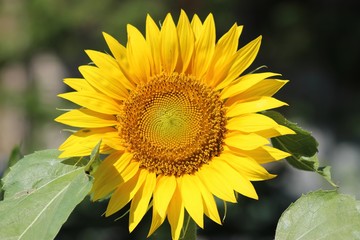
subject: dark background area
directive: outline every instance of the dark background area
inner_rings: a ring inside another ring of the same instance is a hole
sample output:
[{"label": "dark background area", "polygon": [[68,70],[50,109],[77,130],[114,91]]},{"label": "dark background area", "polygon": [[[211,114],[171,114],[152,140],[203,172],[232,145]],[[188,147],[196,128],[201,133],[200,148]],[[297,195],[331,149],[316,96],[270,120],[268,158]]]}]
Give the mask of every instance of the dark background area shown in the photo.
[{"label": "dark background area", "polygon": [[[358,70],[360,61],[360,17],[356,1],[249,1],[229,0],[185,1],[137,0],[118,1],[112,0],[81,0],[77,1],[63,0],[0,0],[0,175],[4,169],[11,150],[15,145],[20,145],[24,155],[45,148],[57,148],[67,135],[60,130],[64,127],[52,121],[60,113],[56,108],[66,108],[68,103],[57,98],[57,94],[67,90],[61,79],[67,77],[80,77],[77,67],[90,62],[83,50],[88,49],[109,51],[100,32],[104,31],[119,39],[120,43],[126,44],[126,24],[130,23],[144,32],[146,13],[150,14],[156,22],[161,23],[167,13],[171,12],[176,22],[181,9],[185,9],[190,19],[195,12],[203,21],[210,11],[214,14],[218,38],[222,35],[236,22],[244,27],[240,40],[240,47],[260,35],[264,36],[258,57],[248,71],[265,64],[269,71],[279,72],[290,81],[276,96],[290,105],[279,110],[289,119],[312,131],[319,142],[319,155],[322,165],[332,165],[334,181],[341,187],[339,191],[360,197],[359,180],[360,162],[360,98]],[[275,180],[254,183],[260,198],[256,201],[239,196],[239,204],[228,204],[226,216],[223,227],[206,220],[205,230],[199,230],[199,239],[215,240],[220,239],[273,239],[277,222],[282,212],[303,193],[320,188],[331,188],[328,184],[314,173],[301,172],[290,168],[285,161],[267,166],[272,173],[279,174]],[[58,235],[58,240],[77,239],[144,239],[150,226],[148,214],[130,237],[127,230],[128,216],[115,221],[125,211],[108,218],[101,216],[106,208],[107,201],[92,203],[85,199],[71,216]],[[152,239],[157,239],[168,227],[166,223]],[[220,214],[224,215],[224,204],[220,201],[218,205]]]}]

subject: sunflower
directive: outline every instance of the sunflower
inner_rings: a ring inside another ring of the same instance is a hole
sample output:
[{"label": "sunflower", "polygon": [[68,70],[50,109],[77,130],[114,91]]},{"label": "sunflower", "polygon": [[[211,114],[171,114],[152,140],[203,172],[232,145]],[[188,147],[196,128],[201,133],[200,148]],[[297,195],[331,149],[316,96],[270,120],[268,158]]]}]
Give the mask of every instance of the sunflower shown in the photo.
[{"label": "sunflower", "polygon": [[151,17],[147,15],[145,37],[133,25],[127,25],[127,45],[123,45],[105,32],[104,37],[112,55],[92,50],[85,51],[94,64],[79,67],[83,79],[68,78],[63,81],[76,91],[58,95],[82,107],[67,112],[58,117],[55,121],[81,129],[69,137],[59,148],[62,152],[59,157],[87,156],[101,139],[100,153],[107,155],[93,175],[94,182],[91,194],[94,201],[111,196],[105,215],[112,215],[130,203],[129,218],[129,231],[133,230],[152,206],[152,220],[149,236],[167,219],[170,223],[172,239],[179,239],[185,212],[203,229],[204,214],[216,223],[221,224],[215,198],[228,202],[237,202],[237,193],[253,199],[259,198],[251,182],[274,178],[261,164],[278,160],[290,155],[273,147],[269,143],[270,138],[294,132],[259,112],[288,104],[271,97],[288,81],[276,79],[280,74],[269,72],[243,74],[256,57],[260,46],[261,36],[238,50],[238,41],[243,27],[235,24],[216,42],[214,17],[210,13],[203,23],[196,14],[190,22],[185,12],[181,11],[178,23],[174,23],[169,13],[159,28]]}]

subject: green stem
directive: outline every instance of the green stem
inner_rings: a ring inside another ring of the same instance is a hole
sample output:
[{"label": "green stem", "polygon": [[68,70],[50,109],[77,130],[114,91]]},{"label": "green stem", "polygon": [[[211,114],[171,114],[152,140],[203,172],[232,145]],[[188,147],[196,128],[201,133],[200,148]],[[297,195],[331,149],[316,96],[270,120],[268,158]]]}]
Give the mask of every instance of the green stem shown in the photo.
[{"label": "green stem", "polygon": [[183,228],[183,235],[182,240],[196,240],[197,238],[197,226],[196,224],[185,210],[185,214]]}]

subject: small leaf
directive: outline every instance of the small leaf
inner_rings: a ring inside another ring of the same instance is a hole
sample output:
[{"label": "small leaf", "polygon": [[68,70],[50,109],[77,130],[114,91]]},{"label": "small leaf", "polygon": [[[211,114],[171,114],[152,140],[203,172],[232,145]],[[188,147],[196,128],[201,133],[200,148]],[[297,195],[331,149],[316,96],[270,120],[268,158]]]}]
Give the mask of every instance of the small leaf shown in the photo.
[{"label": "small leaf", "polygon": [[332,186],[337,187],[337,185],[332,181],[331,176],[330,167],[327,166],[323,167],[319,167],[319,161],[317,157],[318,148],[318,143],[311,133],[301,128],[296,124],[289,121],[283,117],[280,113],[273,111],[267,111],[262,113],[271,118],[279,124],[283,125],[293,130],[296,134],[291,135],[287,135],[276,137],[271,139],[273,146],[279,149],[292,154],[292,155],[286,158],[287,162],[292,166],[298,169],[308,171],[312,171],[317,173],[324,177]]},{"label": "small leaf", "polygon": [[325,239],[360,239],[360,202],[355,200],[353,196],[340,194],[335,191],[316,191],[304,195],[289,207],[282,215],[278,223],[276,231],[275,239],[282,240],[290,240],[297,239],[302,240]]},{"label": "small leaf", "polygon": [[320,167],[317,169],[317,173],[318,173],[324,177],[327,181],[335,187],[339,187],[333,183],[331,177],[331,166],[326,166],[324,167]]},{"label": "small leaf", "polygon": [[[291,129],[297,133],[293,135],[288,135],[277,137],[275,138],[280,140],[281,143],[286,143],[286,147],[291,153],[299,155],[306,157],[311,157],[315,155],[318,151],[318,144],[315,138],[311,134],[310,132],[306,131],[301,128],[295,123],[289,121],[283,116],[279,113],[275,111],[267,111],[262,113],[271,118],[278,123]],[[302,169],[305,170],[307,169]]]},{"label": "small leaf", "polygon": [[84,171],[84,167],[78,167],[64,164],[56,157],[61,153],[56,150],[45,150],[26,156],[11,167],[9,172],[3,180],[3,188],[5,192],[4,200],[0,202],[0,239],[53,239],[77,204],[81,202],[91,189],[91,181]]},{"label": "small leaf", "polygon": [[100,149],[101,143],[102,141],[100,140],[96,146],[94,148],[91,153],[89,162],[87,164],[85,168],[86,172],[91,173],[89,172],[93,172],[100,163]]}]

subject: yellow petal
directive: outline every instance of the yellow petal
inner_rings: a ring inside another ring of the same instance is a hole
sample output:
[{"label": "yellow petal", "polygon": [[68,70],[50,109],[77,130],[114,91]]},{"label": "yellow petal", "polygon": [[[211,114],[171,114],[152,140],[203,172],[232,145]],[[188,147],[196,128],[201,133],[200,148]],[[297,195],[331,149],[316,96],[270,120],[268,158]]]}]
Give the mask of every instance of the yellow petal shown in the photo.
[{"label": "yellow petal", "polygon": [[93,201],[104,198],[114,190],[118,186],[128,179],[135,175],[138,170],[138,166],[135,162],[131,162],[132,157],[133,159],[133,154],[128,153],[124,153],[117,151],[108,156],[100,165],[96,171],[94,175],[94,183],[92,188],[93,196]]},{"label": "yellow petal", "polygon": [[137,173],[134,177],[120,185],[115,191],[112,196],[109,202],[108,206],[106,210],[105,216],[109,216],[113,214],[123,208],[128,202],[132,200],[132,199],[146,179],[146,176],[147,170],[142,169],[137,172]]},{"label": "yellow petal", "polygon": [[118,150],[124,150],[123,143],[122,139],[119,136],[117,131],[111,131],[113,132],[109,132],[103,135],[103,139],[102,140],[104,143],[105,144],[113,149]]},{"label": "yellow petal", "polygon": [[71,126],[75,127],[88,128],[98,128],[102,127],[115,126],[118,124],[115,116],[111,115],[104,114],[98,113],[88,109],[77,109],[65,113],[55,119],[55,121]]},{"label": "yellow petal", "polygon": [[146,83],[150,77],[149,50],[148,46],[145,39],[139,30],[128,23],[127,28],[128,37],[127,48],[127,56],[132,73],[136,76],[138,82],[142,83]]},{"label": "yellow petal", "polygon": [[215,87],[215,90],[219,90],[225,87],[241,74],[249,67],[256,57],[257,54],[260,47],[261,40],[261,36],[260,36],[254,40],[243,47],[237,52],[237,56],[232,67],[230,69],[228,74],[226,78]]},{"label": "yellow petal", "polygon": [[[121,172],[121,178],[122,178],[124,182],[126,182],[132,178],[138,170],[139,168],[139,164],[135,161],[131,161],[127,167],[126,165],[125,169],[120,161],[117,162],[115,162],[114,167],[119,171],[117,172]],[[131,157],[133,156],[129,155],[125,157],[128,158],[123,160],[125,161],[129,161]]]},{"label": "yellow petal", "polygon": [[224,152],[219,156],[219,161],[224,161],[228,164],[243,176],[246,176],[246,178],[252,181],[258,181],[270,179],[274,177],[275,176],[267,172],[267,170],[254,160],[249,158],[250,157],[238,156],[234,155],[232,152]]},{"label": "yellow petal", "polygon": [[272,96],[282,88],[288,81],[288,80],[268,79],[266,80],[262,81],[255,85],[250,88],[237,96],[236,95],[237,99],[234,99],[235,101],[239,98],[245,99],[250,97],[257,96],[267,96],[271,97]]},{"label": "yellow petal", "polygon": [[114,68],[118,68],[117,62],[116,61],[113,57],[108,54],[102,52],[91,50],[85,50],[86,53],[96,66],[104,70],[106,70]]},{"label": "yellow petal", "polygon": [[208,69],[215,50],[215,44],[216,36],[214,19],[212,14],[209,14],[204,23],[203,28],[198,38],[195,43],[195,48],[193,64],[192,69],[192,74],[197,77],[200,78],[205,74]]},{"label": "yellow petal", "polygon": [[156,184],[156,174],[154,173],[150,173],[148,172],[145,180],[143,185],[139,188],[138,192],[135,195],[131,203],[130,209],[129,226],[129,231],[132,232],[141,220],[147,211],[149,204],[149,202],[152,196],[154,188]]},{"label": "yellow petal", "polygon": [[101,140],[101,136],[104,134],[108,133],[110,131],[116,132],[118,131],[114,128],[108,127],[104,128],[90,129],[84,129],[80,130],[75,133],[72,134],[59,148],[59,150],[63,150],[65,148],[70,147],[75,144],[80,144],[95,141],[91,139],[96,139],[96,143],[97,143]]},{"label": "yellow petal", "polygon": [[160,175],[157,180],[157,184],[154,192],[153,201],[153,206],[161,217],[163,218],[166,216],[166,212],[171,199],[172,198],[177,185],[176,181],[175,176],[168,176]]},{"label": "yellow petal", "polygon": [[[108,172],[113,172],[115,176],[116,175],[118,174],[123,170],[119,171],[113,167],[114,164],[119,161],[121,162],[124,168],[131,162],[129,161],[122,161],[125,160],[127,155],[131,155],[132,158],[132,154],[120,151],[115,151],[107,156],[101,163],[93,175],[94,179],[93,189],[99,186],[96,186],[101,182],[101,178],[106,179],[104,178],[108,175],[113,175],[112,173],[108,174]],[[116,171],[112,171],[114,168],[115,170]]]},{"label": "yellow petal", "polygon": [[135,161],[131,161],[133,155],[131,154],[129,155],[125,155],[119,159],[120,160],[116,162],[111,166],[109,166],[108,171],[108,175],[98,177],[97,185],[93,187],[93,201],[101,199],[106,197],[118,187],[121,186],[134,176],[139,170],[139,164]]},{"label": "yellow petal", "polygon": [[222,200],[235,203],[236,201],[233,190],[224,179],[223,175],[218,173],[214,169],[209,167],[209,165],[203,165],[200,170],[201,171],[196,172],[195,174],[207,188],[210,192]]},{"label": "yellow petal", "polygon": [[194,182],[194,184],[196,184],[201,194],[203,202],[204,212],[206,215],[207,216],[215,222],[221,225],[221,221],[219,215],[216,203],[213,196],[210,192],[201,181],[198,177],[197,178],[196,176],[192,178]]},{"label": "yellow petal", "polygon": [[[100,91],[106,95],[112,98],[119,100],[123,100],[127,99],[128,95],[128,91],[125,86],[122,85],[122,83],[121,79],[117,78],[116,78],[109,72],[105,70],[102,70],[96,67],[92,66],[80,66],[79,70],[85,79],[96,89]],[[123,79],[125,78],[124,76]]]},{"label": "yellow petal", "polygon": [[221,78],[221,80],[227,75],[228,71],[232,65],[234,57],[233,57],[237,49],[239,38],[242,30],[242,26],[238,28],[237,24],[234,24],[231,29],[220,38],[215,47],[214,55],[210,64],[209,70],[206,75],[206,77],[209,81],[208,84],[211,85],[218,82]]},{"label": "yellow petal", "polygon": [[90,155],[91,151],[96,145],[100,140],[102,140],[100,148],[100,152],[103,153],[113,149],[118,150],[124,150],[121,140],[118,135],[118,133],[116,129],[112,127],[105,127],[103,128],[83,129],[71,135],[59,148],[59,150],[64,151],[61,155],[63,157],[71,152],[76,153],[77,154],[73,156],[85,156]]},{"label": "yellow petal", "polygon": [[269,146],[263,146],[256,149],[247,151],[242,150],[234,149],[231,151],[236,151],[236,153],[241,155],[244,156],[248,156],[250,157],[260,164],[271,162],[278,160],[283,159],[291,155],[291,154]]},{"label": "yellow petal", "polygon": [[[64,151],[58,156],[61,158],[79,156],[88,156],[91,152],[94,147],[102,140],[100,147],[100,152],[103,153],[113,149],[106,145],[107,139],[111,139],[114,140],[114,135],[117,136],[117,129],[110,127],[105,128],[87,129],[83,129],[78,131],[70,136],[59,148],[60,151]],[[119,144],[118,140],[115,144]]]},{"label": "yellow petal", "polygon": [[267,97],[266,96],[262,97],[256,98],[253,100],[235,103],[229,107],[227,113],[227,117],[234,117],[243,114],[253,113],[271,109],[283,106],[288,104],[271,97]]},{"label": "yellow petal", "polygon": [[160,44],[160,49],[162,64],[164,71],[170,74],[173,72],[177,64],[178,59],[179,55],[179,42],[176,27],[172,18],[170,14],[167,14],[162,27],[161,30],[160,37],[161,35]]},{"label": "yellow petal", "polygon": [[[260,73],[248,74],[239,78],[239,79],[234,81],[235,82],[236,81],[236,83],[228,86],[229,87],[224,88],[222,92],[221,93],[221,99],[224,99],[232,97],[245,91],[251,87],[262,81],[267,78],[280,75],[276,73],[266,72],[264,73]],[[254,95],[252,96],[256,96],[258,95]]]},{"label": "yellow petal", "polygon": [[275,128],[274,129],[280,134],[278,135],[274,135],[276,136],[285,135],[292,134],[296,134],[296,132],[291,129],[287,127],[282,125],[279,125]]},{"label": "yellow petal", "polygon": [[71,92],[57,95],[62,98],[63,98],[94,111],[105,114],[111,114],[115,115],[121,112],[121,109],[119,104],[113,99],[107,96],[100,93],[88,92],[83,91],[79,92]]},{"label": "yellow petal", "polygon": [[231,136],[226,137],[225,141],[224,141],[227,145],[241,149],[245,150],[249,150],[257,148],[264,145],[269,144],[269,143],[268,139],[253,133],[247,134],[238,133]]},{"label": "yellow petal", "polygon": [[239,38],[242,31],[242,26],[237,26],[236,22],[230,29],[229,31],[222,36],[219,40],[216,45],[216,49],[214,55],[214,60],[223,58],[223,61],[227,59],[236,52],[238,45]]},{"label": "yellow petal", "polygon": [[182,201],[181,194],[178,188],[177,187],[172,198],[169,205],[167,213],[168,220],[170,224],[171,230],[172,239],[176,240],[179,239],[184,220],[184,206]]},{"label": "yellow petal", "polygon": [[[84,156],[89,156],[95,145],[89,145],[75,145],[71,147],[61,150],[62,152],[59,156],[59,158],[66,158]],[[100,150],[99,150],[101,154],[105,154],[110,153],[113,149],[110,147],[104,144],[103,143],[100,147]]]},{"label": "yellow petal", "polygon": [[218,161],[218,159],[213,159],[213,160],[210,165],[213,169],[221,174],[222,174],[228,185],[232,186],[234,190],[241,194],[250,198],[257,199],[258,199],[258,196],[251,182],[241,174],[225,162],[223,161]]},{"label": "yellow petal", "polygon": [[197,14],[194,14],[194,15],[191,21],[191,26],[196,40],[199,38],[201,31],[202,33],[203,25],[200,19]]},{"label": "yellow petal", "polygon": [[160,31],[153,19],[148,15],[147,14],[146,23],[146,41],[149,46],[151,54],[150,61],[150,71],[152,76],[156,75],[161,73],[161,68],[160,47]]},{"label": "yellow petal", "polygon": [[103,33],[104,36],[106,41],[118,64],[118,69],[112,69],[111,73],[115,78],[120,79],[121,79],[122,85],[123,85],[128,89],[133,89],[134,87],[132,76],[129,72],[129,65],[127,57],[127,52],[126,48],[122,45],[115,39],[111,36],[105,33]]},{"label": "yellow petal", "polygon": [[96,91],[85,79],[77,78],[66,78],[65,80],[64,78],[64,83],[68,85],[68,86],[77,91],[92,91],[96,92]]},{"label": "yellow petal", "polygon": [[297,134],[294,131],[287,127],[280,125],[279,125],[275,127],[270,129],[260,130],[262,131],[257,131],[256,134],[258,134],[266,138],[271,138],[284,135],[293,134]]},{"label": "yellow petal", "polygon": [[127,77],[125,77],[125,74],[123,70],[128,68],[128,61],[117,61],[109,55],[101,52],[90,50],[85,51],[87,54],[96,65],[97,66],[102,70],[102,75],[115,80],[120,81],[122,86],[124,86],[128,89],[132,89],[133,88],[133,84],[129,81]]},{"label": "yellow petal", "polygon": [[181,194],[183,203],[185,208],[191,217],[197,224],[199,227],[203,228],[203,215],[204,213],[203,208],[203,204],[201,194],[194,180],[193,179],[198,177],[187,175],[189,174],[186,174],[181,177],[177,178],[178,184]]},{"label": "yellow petal", "polygon": [[279,126],[274,120],[264,115],[260,114],[248,114],[246,115],[240,115],[242,116],[232,118],[228,120],[226,127],[229,130],[235,130],[248,133],[264,130],[274,128]]},{"label": "yellow petal", "polygon": [[[114,175],[119,176],[122,171],[128,166],[133,156],[133,154],[127,152],[119,151],[115,151],[107,156],[101,163],[93,175],[94,179],[93,189],[99,188],[100,187],[105,183],[107,178]],[[115,167],[114,164],[118,164],[118,167]]]},{"label": "yellow petal", "polygon": [[186,72],[187,69],[193,54],[195,41],[195,37],[193,32],[188,18],[186,14],[182,9],[180,15],[179,20],[177,26],[177,31],[179,40],[180,56],[181,61],[178,61],[177,70],[179,73]]},{"label": "yellow petal", "polygon": [[121,63],[127,62],[126,53],[126,48],[122,45],[114,38],[110,35],[104,32],[103,31],[103,35],[108,46],[113,55],[118,62]]},{"label": "yellow petal", "polygon": [[165,218],[166,217],[161,217],[158,213],[155,208],[153,208],[152,217],[151,225],[150,228],[149,232],[147,236],[148,237],[154,233],[154,231],[156,231],[159,226],[164,222]]}]

